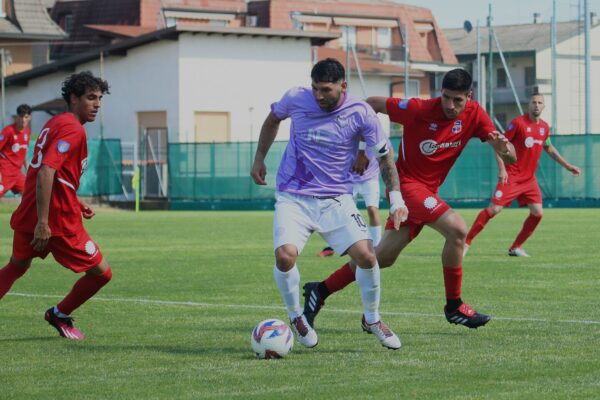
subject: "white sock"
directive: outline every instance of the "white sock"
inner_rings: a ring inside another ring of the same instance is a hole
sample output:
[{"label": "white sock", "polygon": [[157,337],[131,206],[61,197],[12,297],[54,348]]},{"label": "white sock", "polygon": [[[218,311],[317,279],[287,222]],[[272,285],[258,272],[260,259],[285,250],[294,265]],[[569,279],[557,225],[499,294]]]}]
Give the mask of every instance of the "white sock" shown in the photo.
[{"label": "white sock", "polygon": [[382,235],[381,230],[381,226],[369,226],[368,229],[371,238],[372,238],[374,248],[375,247],[378,247],[377,246],[381,240]]},{"label": "white sock", "polygon": [[300,306],[299,289],[300,277],[299,270],[295,264],[289,272],[283,272],[278,269],[276,265],[274,268],[274,277],[288,312],[289,318],[293,320],[293,319],[302,314],[302,309]]},{"label": "white sock", "polygon": [[380,296],[380,271],[378,263],[371,269],[364,269],[357,266],[355,276],[360,289],[364,310],[365,319],[368,324],[372,324],[380,320],[379,310]]}]

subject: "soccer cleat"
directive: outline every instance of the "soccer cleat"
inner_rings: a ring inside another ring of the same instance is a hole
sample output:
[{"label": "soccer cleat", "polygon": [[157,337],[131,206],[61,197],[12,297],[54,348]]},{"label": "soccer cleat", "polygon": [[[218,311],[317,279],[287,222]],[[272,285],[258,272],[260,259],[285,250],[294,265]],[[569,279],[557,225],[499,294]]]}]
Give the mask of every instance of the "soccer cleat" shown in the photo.
[{"label": "soccer cleat", "polygon": [[335,252],[331,247],[325,247],[322,251],[318,253],[318,256],[321,257],[327,257],[331,256],[336,253]]},{"label": "soccer cleat", "polygon": [[477,328],[484,325],[491,320],[491,316],[479,313],[476,312],[472,307],[465,303],[462,303],[457,310],[451,313],[447,313],[446,306],[444,309],[445,316],[448,322],[454,324],[458,324],[463,325],[469,328]]},{"label": "soccer cleat", "polygon": [[401,346],[401,342],[398,336],[393,332],[389,328],[386,324],[381,321],[381,320],[373,324],[368,324],[365,319],[364,315],[363,313],[361,320],[362,330],[370,334],[374,334],[379,340],[382,345],[387,348],[393,350],[398,350]]},{"label": "soccer cleat", "polygon": [[303,313],[306,319],[310,326],[314,328],[314,320],[323,305],[325,304],[320,295],[317,289],[319,282],[307,282],[303,287],[304,290],[303,295],[305,297]]},{"label": "soccer cleat", "polygon": [[316,332],[308,323],[304,315],[299,315],[294,319],[290,321],[291,326],[294,331],[299,342],[304,346],[310,348],[315,347],[318,343],[318,337]]},{"label": "soccer cleat", "polygon": [[509,256],[524,257],[531,257],[520,247],[515,247],[517,248],[512,248],[508,250],[508,254]]},{"label": "soccer cleat", "polygon": [[58,331],[61,336],[67,339],[74,340],[83,340],[85,337],[79,330],[74,327],[72,322],[73,318],[69,317],[63,318],[57,316],[54,312],[54,307],[47,310],[44,317],[46,321]]},{"label": "soccer cleat", "polygon": [[463,256],[464,258],[467,254],[469,250],[470,247],[471,246],[465,243],[464,245],[463,252]]}]

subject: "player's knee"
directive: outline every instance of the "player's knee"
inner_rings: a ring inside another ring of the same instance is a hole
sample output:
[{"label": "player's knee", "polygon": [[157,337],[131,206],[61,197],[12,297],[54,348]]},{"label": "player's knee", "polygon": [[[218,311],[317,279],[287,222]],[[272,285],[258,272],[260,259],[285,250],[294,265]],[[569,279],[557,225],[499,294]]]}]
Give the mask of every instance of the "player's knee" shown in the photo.
[{"label": "player's knee", "polygon": [[468,232],[466,225],[462,224],[460,224],[453,227],[449,240],[455,241],[458,244],[464,243],[466,239]]},{"label": "player's knee", "polygon": [[383,256],[378,256],[377,258],[379,265],[380,268],[384,268],[391,267],[395,261],[396,258],[395,257],[391,257],[386,255],[381,255]]},{"label": "player's knee", "polygon": [[502,211],[502,207],[496,206],[497,205],[493,205],[489,207],[488,208],[488,212],[490,213],[492,217],[498,214]]},{"label": "player's knee", "polygon": [[377,259],[374,253],[372,252],[361,252],[355,256],[355,261],[358,266],[365,267],[373,267],[377,263]]},{"label": "player's knee", "polygon": [[99,274],[100,279],[102,279],[105,285],[106,284],[112,279],[113,273],[112,275],[112,270],[110,266],[108,266],[106,270],[100,275]]},{"label": "player's knee", "polygon": [[541,210],[534,210],[536,211],[531,211],[531,215],[539,219],[542,219],[543,215],[543,211]]},{"label": "player's knee", "polygon": [[295,265],[297,257],[295,253],[290,250],[283,247],[281,247],[276,250],[275,255],[277,265],[282,271],[286,271],[290,269]]}]

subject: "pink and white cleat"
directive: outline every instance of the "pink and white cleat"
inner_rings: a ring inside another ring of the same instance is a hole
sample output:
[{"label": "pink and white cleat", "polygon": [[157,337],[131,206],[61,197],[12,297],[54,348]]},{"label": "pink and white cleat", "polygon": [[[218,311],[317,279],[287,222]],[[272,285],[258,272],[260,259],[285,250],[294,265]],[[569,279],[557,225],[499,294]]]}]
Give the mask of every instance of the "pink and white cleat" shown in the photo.
[{"label": "pink and white cleat", "polygon": [[54,312],[54,307],[47,310],[44,317],[46,321],[58,331],[61,336],[67,339],[74,340],[83,340],[85,337],[78,329],[74,327],[72,322],[73,318],[69,317],[63,318],[57,316]]}]

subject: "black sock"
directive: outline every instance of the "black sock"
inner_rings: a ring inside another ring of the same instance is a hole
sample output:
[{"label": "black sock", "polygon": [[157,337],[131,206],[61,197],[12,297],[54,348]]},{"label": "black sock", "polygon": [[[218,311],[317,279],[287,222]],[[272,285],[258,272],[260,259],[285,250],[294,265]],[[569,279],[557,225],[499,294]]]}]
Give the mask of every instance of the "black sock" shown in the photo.
[{"label": "black sock", "polygon": [[455,312],[463,303],[461,299],[459,298],[457,299],[447,299],[446,311],[450,313]]},{"label": "black sock", "polygon": [[319,282],[316,289],[319,294],[320,297],[323,301],[331,294],[324,282]]}]

